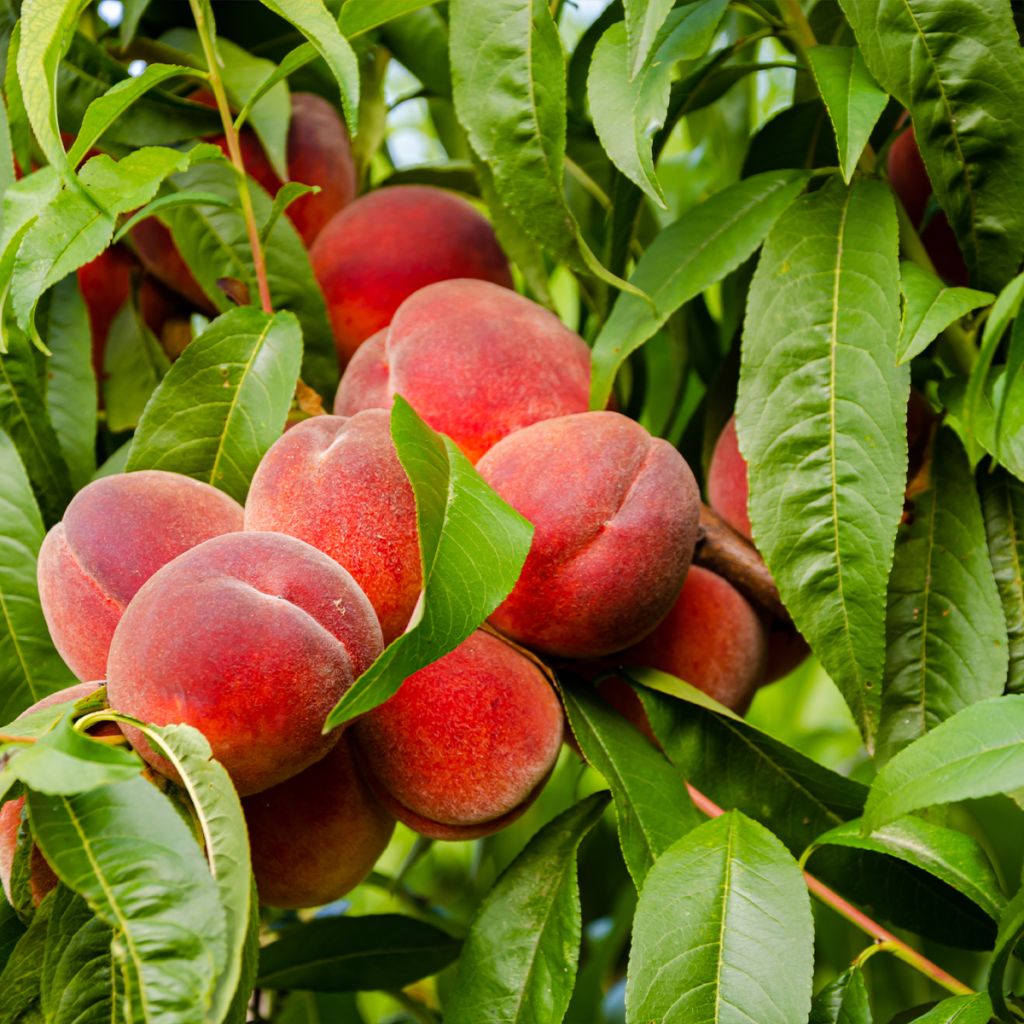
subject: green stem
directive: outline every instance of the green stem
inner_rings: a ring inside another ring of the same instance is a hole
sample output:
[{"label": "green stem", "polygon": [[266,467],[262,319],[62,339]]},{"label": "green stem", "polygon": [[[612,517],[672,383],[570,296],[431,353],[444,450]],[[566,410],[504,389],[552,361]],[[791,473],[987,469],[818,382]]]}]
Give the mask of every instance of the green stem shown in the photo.
[{"label": "green stem", "polygon": [[240,149],[238,132],[234,124],[219,67],[219,63],[209,26],[199,0],[189,0],[198,34],[200,38],[210,77],[210,82],[221,118],[231,162],[235,168],[241,205],[247,228],[262,309],[269,314],[273,314],[273,309],[263,248],[261,243],[246,172]]},{"label": "green stem", "polygon": [[799,0],[779,0],[779,7],[789,34],[793,41],[802,49],[810,49],[818,44],[812,28],[802,8]]}]

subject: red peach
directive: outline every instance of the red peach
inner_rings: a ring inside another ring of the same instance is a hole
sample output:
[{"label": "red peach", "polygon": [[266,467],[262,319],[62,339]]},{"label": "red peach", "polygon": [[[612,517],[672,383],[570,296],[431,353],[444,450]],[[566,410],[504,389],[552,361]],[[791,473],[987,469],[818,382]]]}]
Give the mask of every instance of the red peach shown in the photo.
[{"label": "red peach", "polygon": [[377,335],[356,356],[341,380],[334,412],[347,416],[369,407],[390,407],[394,394],[401,394],[431,427],[450,436],[473,463],[501,438],[538,421],[587,410],[589,399],[589,351],[585,343],[547,310],[509,290],[487,282],[467,279],[441,282],[422,289],[401,305],[388,331]]},{"label": "red peach", "polygon": [[748,540],[752,540],[752,532],[748,512],[748,487],[747,464],[739,449],[734,415],[725,425],[715,445],[708,471],[707,488],[710,505],[729,525]]},{"label": "red peach", "polygon": [[[111,644],[107,672],[109,701],[116,710],[156,724],[188,723],[203,732],[243,796],[283,782],[323,757],[338,739],[321,731],[327,714],[358,675],[368,668],[383,649],[380,628],[370,603],[348,572],[326,555],[298,539],[275,533],[243,532],[216,537],[188,551],[153,575],[135,596],[118,625]],[[171,768],[129,729],[138,751],[158,770],[171,775]]]},{"label": "red peach", "polygon": [[212,537],[243,529],[243,510],[234,500],[211,486],[178,474],[154,470],[109,476],[90,483],[75,496],[65,511],[64,519],[50,530],[42,544],[38,562],[38,581],[43,611],[57,650],[80,680],[104,678],[111,636],[127,604],[152,574],[183,552]]},{"label": "red peach", "polygon": [[787,623],[775,623],[769,629],[767,643],[767,659],[760,685],[767,685],[787,676],[810,655],[809,645],[793,626]]},{"label": "red peach", "polygon": [[208,315],[215,315],[216,309],[208,298],[178,250],[168,229],[155,217],[148,217],[131,229],[131,236],[137,255],[147,271],[173,291],[185,297],[194,308]]},{"label": "red peach", "polygon": [[332,218],[320,234],[310,252],[314,272],[325,295],[341,364],[348,362],[362,342],[389,324],[402,303],[417,290],[439,281],[460,278],[474,278],[512,288],[510,269],[489,222],[462,198],[431,186],[393,186],[362,196]]},{"label": "red peach", "polygon": [[367,595],[380,620],[385,644],[403,632],[418,599],[422,577],[414,495],[391,440],[388,412],[372,408],[352,417],[316,416],[299,423],[282,436],[265,455],[253,479],[245,507],[246,529],[276,531],[297,537],[329,555],[350,572]]},{"label": "red peach", "polygon": [[491,624],[519,642],[547,653],[572,657],[597,657],[624,649],[650,632],[672,607],[686,578],[697,535],[700,502],[694,477],[682,456],[667,442],[651,437],[641,425],[614,412],[589,412],[536,423],[501,440],[480,461],[478,468],[485,481],[536,527],[531,549],[515,589],[491,617]]},{"label": "red peach", "polygon": [[359,758],[371,788],[387,809],[411,828],[435,839],[472,839],[495,832],[519,816],[535,798],[555,763],[562,739],[563,719],[560,703],[540,668],[497,636],[478,630],[452,652],[406,679],[395,696],[360,719],[353,728]]}]

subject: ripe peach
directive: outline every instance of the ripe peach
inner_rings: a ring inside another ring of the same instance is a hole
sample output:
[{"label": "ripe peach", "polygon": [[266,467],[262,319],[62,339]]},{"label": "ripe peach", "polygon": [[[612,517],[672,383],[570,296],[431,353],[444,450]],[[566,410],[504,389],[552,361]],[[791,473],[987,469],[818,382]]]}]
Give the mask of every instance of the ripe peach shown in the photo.
[{"label": "ripe peach", "polygon": [[489,222],[462,198],[431,186],[393,186],[364,195],[333,217],[317,238],[310,252],[314,271],[325,296],[341,363],[345,365],[362,342],[389,324],[402,303],[417,290],[436,282],[456,278],[474,278],[512,288],[510,269]]},{"label": "ripe peach", "polygon": [[291,908],[318,906],[338,899],[361,882],[386,847],[394,829],[394,818],[376,801],[357,770],[347,734],[343,736],[325,757],[293,778],[242,801],[249,833],[254,873],[261,902],[272,907]]},{"label": "ripe peach", "polygon": [[186,550],[212,537],[243,529],[243,510],[234,500],[213,487],[172,472],[142,471],[100,478],[83,488],[66,508],[64,519],[50,530],[41,547],[38,563],[38,581],[43,611],[56,648],[79,680],[104,678],[110,640],[128,602],[153,573]]},{"label": "ripe peach", "polygon": [[351,417],[315,416],[296,424],[269,449],[254,476],[245,507],[246,529],[276,531],[297,537],[329,555],[350,572],[366,594],[380,619],[385,644],[403,632],[417,601],[422,578],[414,495],[391,440],[388,412],[372,408]]},{"label": "ripe peach", "polygon": [[709,504],[729,525],[748,540],[752,540],[752,532],[748,512],[748,491],[747,464],[739,449],[734,415],[725,425],[715,445],[708,470],[707,487]]},{"label": "ripe peach", "polygon": [[366,408],[389,407],[396,393],[403,395],[431,427],[450,436],[472,462],[503,437],[538,421],[587,410],[589,398],[589,351],[585,343],[550,312],[511,291],[488,282],[467,279],[440,282],[422,289],[402,304],[388,330],[377,334],[356,356],[342,378],[335,403],[335,413],[347,416]]},{"label": "ripe peach", "polygon": [[478,470],[489,484],[536,527],[531,549],[515,589],[491,617],[491,624],[519,642],[547,653],[572,657],[597,657],[621,650],[642,639],[668,613],[685,581],[698,530],[699,498],[693,475],[681,455],[667,442],[651,437],[641,425],[615,412],[589,412],[538,422],[501,440],[479,461]]},{"label": "ripe peach", "polygon": [[374,792],[391,814],[422,834],[437,839],[472,839],[495,832],[519,816],[534,799],[554,765],[562,739],[563,719],[560,703],[540,668],[497,636],[478,630],[452,652],[406,679],[395,696],[357,721],[353,728],[359,761]]},{"label": "ripe peach", "polygon": [[[8,901],[12,903],[11,879],[25,798],[20,797],[0,805],[0,883]],[[30,855],[30,872],[29,883],[33,904],[37,907],[49,892],[56,887],[58,880],[39,848],[33,843]],[[31,713],[68,701],[78,701],[90,695],[103,684],[98,682],[82,682],[44,697],[17,717],[21,718]],[[92,730],[95,735],[109,735],[118,731],[114,723],[104,723]]]},{"label": "ripe peach", "polygon": [[[135,596],[118,625],[111,644],[107,672],[109,701],[114,709],[160,725],[184,722],[202,730],[243,796],[284,782],[325,755],[338,739],[320,732],[327,713],[383,649],[380,628],[370,603],[348,572],[326,555],[298,539],[275,533],[249,531],[216,537],[188,551],[153,575]],[[139,752],[158,770],[172,775],[171,767],[127,729]]]},{"label": "ripe peach", "polygon": [[776,622],[769,627],[767,642],[767,658],[764,672],[761,681],[761,685],[767,685],[788,675],[810,655],[810,648],[806,641],[791,624]]},{"label": "ripe peach", "polygon": [[175,244],[169,230],[155,217],[148,217],[131,229],[131,237],[138,257],[148,272],[173,291],[185,297],[194,308],[208,315],[215,315],[216,309],[207,297],[201,286],[192,273]]}]

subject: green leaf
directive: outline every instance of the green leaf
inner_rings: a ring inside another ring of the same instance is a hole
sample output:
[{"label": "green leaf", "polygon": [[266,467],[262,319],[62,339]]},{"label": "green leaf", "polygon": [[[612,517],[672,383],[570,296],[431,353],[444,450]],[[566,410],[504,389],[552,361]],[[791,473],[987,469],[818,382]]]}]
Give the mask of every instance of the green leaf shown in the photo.
[{"label": "green leaf", "polygon": [[813,928],[809,897],[800,869],[778,839],[762,826],[733,810],[688,833],[661,856],[649,873],[638,902],[627,974],[626,1024],[654,1021],[675,1024],[692,1021],[723,1022],[755,1020],[760,1024],[789,1024],[806,1019],[810,1009],[813,960]]},{"label": "green leaf", "polygon": [[630,280],[652,298],[655,308],[633,295],[620,295],[594,344],[591,386],[591,408],[605,408],[617,370],[629,355],[654,335],[677,309],[734,270],[756,250],[784,210],[803,189],[809,177],[801,171],[787,170],[764,173],[729,186],[688,212],[658,234],[637,265]]},{"label": "green leaf", "polygon": [[341,30],[348,39],[356,37],[410,12],[435,4],[438,0],[347,0],[341,10],[339,24]]},{"label": "green leaf", "polygon": [[[231,301],[217,284],[219,278],[241,279],[253,297],[259,293],[245,219],[237,205],[237,182],[232,168],[223,162],[201,164],[167,182],[167,191],[216,193],[230,202],[226,205],[162,209],[160,218],[170,229],[176,245],[212,304],[222,312],[234,308]],[[279,218],[270,233],[264,254],[274,309],[289,309],[301,323],[304,345],[302,379],[323,396],[333,395],[337,387],[338,373],[337,355],[323,295],[315,279],[304,244],[288,218]],[[250,190],[257,224],[267,223],[273,203],[263,190],[250,179]]]},{"label": "green leaf", "polygon": [[844,180],[849,184],[874,127],[888,103],[888,95],[871,76],[860,50],[856,47],[817,45],[807,50],[807,56],[820,93],[827,107],[836,137],[838,152]]},{"label": "green leaf", "polygon": [[637,76],[654,51],[659,31],[673,8],[673,0],[623,0],[625,19],[624,29],[625,37],[628,41],[628,75],[630,82]]},{"label": "green leaf", "polygon": [[912,1024],[989,1024],[993,1011],[991,1000],[986,993],[977,993],[972,995],[951,997],[943,1000],[922,1016],[915,1018]]},{"label": "green leaf", "polygon": [[155,787],[141,777],[77,796],[48,796],[28,790],[27,803],[35,840],[60,879],[83,896],[98,916],[116,931],[113,954],[123,978],[129,1018],[169,1024],[204,1024],[216,978],[225,966],[225,922],[217,891],[192,833],[172,805]]},{"label": "green leaf", "polygon": [[391,643],[346,692],[327,717],[324,730],[332,729],[374,708],[394,694],[408,676],[439,659],[466,639],[508,595],[519,575],[529,549],[533,531],[532,526],[496,495],[450,439],[432,431],[401,396],[396,394],[391,416],[391,433],[400,460],[412,486],[415,497],[424,583],[420,604],[407,631]]},{"label": "green leaf", "polygon": [[840,0],[870,71],[881,86],[912,113],[917,142],[938,200],[955,231],[974,283],[988,290],[1000,289],[1018,268],[1024,243],[1024,206],[1016,201],[1016,192],[1024,175],[1024,62],[1009,4],[951,0],[936,5],[928,0]]},{"label": "green leaf", "polygon": [[531,1024],[536,1021],[561,1022],[571,998],[581,936],[581,917],[576,859],[579,844],[599,819],[609,799],[603,791],[587,797],[544,826],[506,870],[480,904],[466,940],[455,981],[445,1007],[445,1024]]},{"label": "green leaf", "polygon": [[50,292],[49,299],[37,319],[37,326],[52,355],[47,364],[46,406],[70,475],[72,488],[76,491],[89,482],[96,468],[95,446],[97,427],[97,383],[92,361],[91,331],[86,307],[75,280],[69,276]]},{"label": "green leaf", "polygon": [[[2,978],[2,972],[12,953],[18,941],[25,932],[25,927],[21,922],[14,910],[4,901],[0,901],[0,978]],[[0,981],[0,992],[4,990]]]},{"label": "green leaf", "polygon": [[122,0],[123,12],[119,35],[120,46],[125,49],[132,41],[136,34],[139,22],[146,9],[150,5],[150,0]]},{"label": "green leaf", "polygon": [[118,242],[140,222],[163,211],[181,207],[208,206],[230,208],[240,208],[237,191],[234,199],[214,192],[196,191],[181,191],[161,195],[134,212],[131,217],[124,221],[113,236],[113,242]]},{"label": "green leaf", "polygon": [[1012,693],[1024,693],[1024,483],[1015,479],[1004,470],[996,468],[992,473],[982,474],[980,481],[989,552],[1002,604],[1008,637],[1009,665],[1007,690]]},{"label": "green leaf", "polygon": [[492,172],[495,189],[502,202],[530,235],[558,258],[617,287],[630,287],[604,268],[585,242],[566,201],[563,184],[567,127],[565,60],[561,41],[546,0],[494,0],[486,5],[470,0],[454,0],[450,5],[450,53],[455,110],[474,151]]},{"label": "green leaf", "polygon": [[260,242],[265,245],[269,236],[280,217],[294,201],[304,195],[319,192],[321,187],[308,185],[298,182],[286,182],[275,195],[271,209],[266,221],[259,230]]},{"label": "green leaf", "polygon": [[36,792],[52,795],[74,795],[132,779],[141,773],[143,765],[138,756],[128,749],[99,742],[75,731],[69,717],[64,717],[54,728],[12,756],[5,770]]},{"label": "green leaf", "polygon": [[249,1009],[256,980],[260,950],[260,906],[255,880],[252,880],[249,903],[248,926],[241,961],[238,983],[228,1011],[221,1024],[247,1024],[249,1017]]},{"label": "green leaf", "polygon": [[590,686],[580,685],[571,689],[563,688],[563,698],[570,725],[586,759],[608,782],[614,798],[622,852],[635,885],[639,890],[646,875],[661,853],[703,820],[693,806],[682,779],[665,757],[641,734],[594,694]]},{"label": "green leaf", "polygon": [[298,322],[289,311],[270,316],[252,307],[238,307],[219,317],[187,347],[164,378],[146,408],[134,438],[126,470],[157,469],[177,472],[214,485],[243,502],[256,466],[284,427],[299,371],[302,339]]},{"label": "green leaf", "polygon": [[1014,426],[1007,423],[1007,414],[1011,409],[1011,396],[1015,396],[1017,387],[1021,382],[1024,369],[1024,319],[1018,315],[1013,324],[1006,359],[1006,369],[1002,391],[997,398],[995,410],[996,417],[995,432],[995,455],[997,460],[1001,459],[1006,443],[1014,439],[1016,432]]},{"label": "green leaf", "polygon": [[219,1023],[227,1014],[241,979],[251,913],[256,915],[258,928],[258,906],[252,907],[252,872],[247,830],[239,797],[224,767],[213,758],[209,744],[200,732],[187,725],[154,726],[136,722],[152,747],[173,765],[188,795],[225,916],[226,966],[218,973],[208,1018]]},{"label": "green leaf", "polygon": [[46,948],[49,919],[54,903],[51,893],[51,898],[45,899],[33,916],[28,928],[20,938],[11,952],[0,977],[0,1024],[35,1024],[40,1021],[41,977]]},{"label": "green leaf", "polygon": [[48,162],[63,173],[69,165],[59,133],[56,83],[58,67],[79,17],[87,0],[24,0],[21,11],[21,39],[17,55],[17,71],[26,111],[37,141]]},{"label": "green leaf", "polygon": [[968,313],[993,301],[994,295],[968,288],[947,286],[935,275],[906,260],[900,267],[900,285],[904,300],[899,346],[898,363],[906,363],[925,350],[942,331]]},{"label": "green leaf", "polygon": [[736,425],[749,476],[749,508],[755,539],[794,621],[848,701],[870,752],[877,729],[885,654],[885,599],[897,528],[902,514],[907,462],[905,421],[909,387],[908,369],[896,367],[899,315],[896,211],[891,193],[882,182],[858,179],[847,189],[837,180],[796,202],[777,222],[766,243],[750,289],[743,341]]},{"label": "green leaf", "polygon": [[345,118],[350,134],[354,136],[357,132],[360,85],[358,65],[354,51],[339,29],[337,24],[321,0],[261,0],[264,5],[297,28],[317,50],[332,72],[339,86]]},{"label": "green leaf", "polygon": [[76,167],[111,125],[146,92],[170,78],[185,75],[199,77],[204,77],[202,72],[188,66],[154,63],[148,65],[138,76],[125,79],[117,83],[89,105],[67,158],[71,167]]},{"label": "green leaf", "polygon": [[930,873],[958,891],[976,904],[993,919],[998,920],[1006,904],[1006,898],[989,857],[974,838],[962,832],[933,823],[918,817],[910,816],[898,819],[867,836],[863,835],[861,821],[855,820],[840,825],[821,836],[809,847],[805,861],[814,850],[829,846],[841,846],[869,851],[894,857]]},{"label": "green leaf", "polygon": [[[1018,376],[1010,390],[1006,386],[1006,367],[994,365],[985,384],[970,435],[965,422],[965,381],[963,377],[948,378],[939,384],[939,396],[946,406],[946,421],[953,427],[964,442],[971,463],[974,468],[984,453],[994,456],[999,448],[998,462],[1019,479],[1024,480],[1024,377]],[[1002,403],[1005,411],[1001,446],[996,444],[996,407]]]},{"label": "green leaf", "polygon": [[135,303],[130,300],[123,304],[110,325],[104,353],[103,393],[107,427],[114,433],[136,428],[151,396],[172,365],[159,341],[148,327]]},{"label": "green leaf", "polygon": [[1024,935],[1024,888],[1021,888],[1005,908],[1000,920],[998,933],[990,964],[987,990],[995,1013],[1003,1020],[1013,1020],[1017,1015],[1011,1011],[1006,999],[1007,973],[1013,954]]},{"label": "green leaf", "polygon": [[432,925],[398,914],[339,916],[310,921],[284,931],[278,939],[260,951],[257,986],[269,989],[299,989],[324,992],[398,990],[424,977],[437,973],[457,958],[460,947],[459,941]]},{"label": "green leaf", "polygon": [[1008,651],[1006,628],[989,552],[979,497],[961,444],[951,430],[942,429],[936,437],[928,489],[914,498],[911,521],[900,528],[889,582],[886,660],[877,748],[882,762],[935,726],[969,704],[1002,694],[1007,675]]},{"label": "green leaf", "polygon": [[18,453],[32,484],[32,488],[43,514],[44,523],[50,525],[59,520],[66,505],[72,496],[70,477],[57,436],[48,415],[35,356],[29,343],[23,334],[16,332],[10,336],[8,354],[0,358],[0,431],[6,432]]},{"label": "green leaf", "polygon": [[1024,786],[1024,695],[1009,695],[986,700],[967,707],[897,754],[879,773],[871,787],[864,815],[864,830],[869,833],[896,819],[921,808],[1010,791]]},{"label": "green leaf", "polygon": [[278,64],[274,65],[270,72],[251,93],[235,118],[235,127],[239,128],[246,123],[255,104],[271,89],[297,71],[317,59],[318,53],[311,43],[305,42],[286,54]]},{"label": "green leaf", "polygon": [[871,1011],[870,1000],[862,970],[855,966],[846,970],[834,981],[821,990],[814,999],[808,1024],[873,1024],[874,1019]]}]

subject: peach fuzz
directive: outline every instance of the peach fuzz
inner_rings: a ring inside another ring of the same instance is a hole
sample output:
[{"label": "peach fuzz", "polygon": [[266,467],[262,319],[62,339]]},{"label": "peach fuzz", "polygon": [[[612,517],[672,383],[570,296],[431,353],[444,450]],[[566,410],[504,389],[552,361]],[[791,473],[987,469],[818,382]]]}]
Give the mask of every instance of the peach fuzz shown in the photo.
[{"label": "peach fuzz", "polygon": [[[372,663],[382,650],[380,627],[368,599],[346,571],[326,555],[298,539],[275,533],[243,532],[216,537],[187,552],[155,574],[138,592],[116,628],[108,661],[108,698],[113,709],[159,725],[187,723],[203,732],[242,796],[255,793],[285,781],[325,755],[338,739],[320,732],[327,714],[358,675]],[[129,729],[125,730],[141,754],[156,769],[173,777],[172,768]]]},{"label": "peach fuzz", "polygon": [[[12,903],[11,879],[25,798],[19,797],[0,805],[0,884],[8,901]],[[39,848],[33,843],[30,855],[30,867],[29,884],[33,905],[38,906],[49,892],[56,887],[58,880]],[[17,717],[22,718],[31,713],[68,701],[79,701],[95,692],[103,684],[99,682],[82,682],[58,691],[42,698]],[[90,731],[96,735],[109,735],[118,733],[117,727],[112,723],[102,723]]]},{"label": "peach fuzz", "polygon": [[531,548],[515,589],[490,618],[491,625],[523,644],[549,654],[583,658],[603,656],[626,648],[650,632],[669,611],[678,596],[690,564],[698,530],[699,495],[692,473],[682,456],[667,442],[652,437],[641,425],[617,413],[597,411],[547,420],[511,434],[492,448],[477,465],[484,480],[536,527]]},{"label": "peach fuzz", "polygon": [[359,351],[342,378],[335,403],[335,413],[347,416],[369,407],[390,407],[395,394],[401,394],[431,427],[450,436],[473,463],[504,436],[538,421],[585,411],[589,402],[589,349],[580,337],[565,327],[553,313],[509,290],[481,280],[451,280],[426,287],[402,304],[388,330],[376,336]]},{"label": "peach fuzz", "polygon": [[245,507],[246,529],[275,531],[300,538],[330,556],[351,573],[372,603],[379,619],[386,644],[403,632],[418,599],[422,579],[415,502],[411,486],[394,449],[388,412],[374,408],[351,417],[315,416],[296,424],[268,450],[253,479]]},{"label": "peach fuzz", "polygon": [[261,902],[271,907],[292,908],[319,906],[339,898],[362,882],[386,847],[393,832],[395,820],[374,798],[355,765],[347,734],[343,736],[323,759],[281,784],[242,801],[249,832],[254,874]]},{"label": "peach fuzz", "polygon": [[359,761],[375,794],[392,814],[419,833],[435,839],[470,839],[493,833],[519,816],[537,795],[557,759],[563,732],[563,717],[560,703],[542,670],[532,661],[495,635],[479,630],[448,655],[406,679],[396,695],[357,721],[353,729]]},{"label": "peach fuzz", "polygon": [[362,342],[390,323],[396,311],[409,296],[428,285],[448,279],[473,278],[512,288],[511,271],[490,224],[470,203],[456,195],[432,186],[393,186],[364,195],[335,215],[319,234],[310,252],[314,272],[326,299],[340,361],[343,365],[351,358]]},{"label": "peach fuzz", "polygon": [[38,563],[38,581],[43,611],[56,648],[76,676],[83,680],[105,677],[107,655],[113,633],[127,604],[153,573],[184,552],[209,538],[243,529],[243,510],[237,502],[211,486],[176,473],[149,470],[101,478],[87,485],[70,501],[62,521],[51,529],[42,543]]}]

